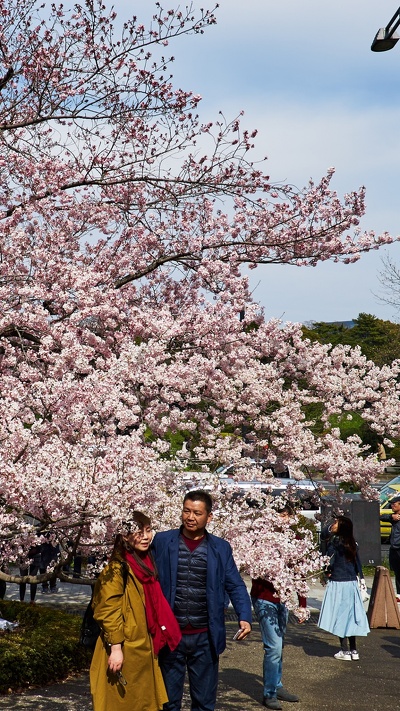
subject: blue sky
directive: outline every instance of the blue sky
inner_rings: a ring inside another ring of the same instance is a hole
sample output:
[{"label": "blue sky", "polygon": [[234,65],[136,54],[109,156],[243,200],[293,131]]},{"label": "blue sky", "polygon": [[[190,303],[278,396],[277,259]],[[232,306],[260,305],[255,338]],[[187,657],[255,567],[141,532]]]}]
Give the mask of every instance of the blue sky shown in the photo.
[{"label": "blue sky", "polygon": [[[259,129],[254,159],[268,156],[266,170],[274,181],[284,181],[303,187],[311,177],[317,181],[331,165],[337,169],[333,184],[340,196],[365,184],[367,191],[367,212],[361,225],[364,229],[400,235],[399,193],[400,147],[397,139],[400,123],[400,43],[389,52],[376,53],[369,50],[375,33],[387,24],[398,8],[394,0],[336,0],[335,4],[314,0],[245,0],[220,0],[217,25],[208,29],[204,35],[182,38],[170,48],[176,59],[173,68],[176,84],[203,97],[199,112],[203,120],[217,119],[219,109],[230,119],[244,109],[243,126]],[[375,296],[381,289],[377,275],[383,268],[381,259],[384,253],[400,263],[400,243],[363,256],[356,265],[322,264],[314,268],[267,265],[251,273],[251,281],[255,299],[263,305],[267,317],[279,317],[284,321],[349,320],[364,311],[385,319],[400,320],[392,307],[381,303]],[[133,5],[117,0],[114,5],[119,15],[125,16],[132,11],[146,24],[153,7],[151,0],[136,0]],[[205,1],[195,0],[195,7],[206,6]],[[174,6],[174,0],[169,0],[164,7]]]}]

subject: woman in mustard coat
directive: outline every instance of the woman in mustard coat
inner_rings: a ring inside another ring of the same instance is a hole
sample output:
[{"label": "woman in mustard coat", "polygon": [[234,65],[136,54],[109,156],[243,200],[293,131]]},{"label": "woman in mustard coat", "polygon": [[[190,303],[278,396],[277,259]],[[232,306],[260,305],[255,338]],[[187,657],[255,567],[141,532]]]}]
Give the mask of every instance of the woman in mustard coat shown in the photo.
[{"label": "woman in mustard coat", "polygon": [[101,632],[96,644],[90,669],[90,684],[94,711],[159,711],[168,700],[157,658],[159,649],[166,644],[173,650],[179,642],[181,632],[167,602],[162,594],[154,564],[148,550],[152,539],[152,531],[149,518],[140,512],[133,512],[131,521],[126,524],[126,535],[118,533],[109,564],[104,568],[96,582],[92,604],[95,618],[99,625]]}]

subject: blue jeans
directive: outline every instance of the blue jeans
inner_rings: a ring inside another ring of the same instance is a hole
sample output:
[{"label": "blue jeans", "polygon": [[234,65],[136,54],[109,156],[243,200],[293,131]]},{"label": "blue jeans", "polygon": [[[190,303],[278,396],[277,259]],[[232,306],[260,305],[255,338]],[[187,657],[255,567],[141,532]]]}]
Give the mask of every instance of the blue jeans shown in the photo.
[{"label": "blue jeans", "polygon": [[214,711],[216,702],[218,678],[218,665],[219,659],[211,646],[208,632],[192,634],[184,634],[177,648],[172,652],[166,647],[160,652],[159,661],[169,701],[164,706],[164,711],[180,711],[181,708],[186,668],[188,672],[192,711]]},{"label": "blue jeans", "polygon": [[288,609],[283,603],[275,603],[260,599],[252,598],[252,602],[255,614],[259,623],[264,649],[263,674],[264,696],[267,697],[276,696],[278,688],[282,686],[282,657],[284,638],[288,617]]}]

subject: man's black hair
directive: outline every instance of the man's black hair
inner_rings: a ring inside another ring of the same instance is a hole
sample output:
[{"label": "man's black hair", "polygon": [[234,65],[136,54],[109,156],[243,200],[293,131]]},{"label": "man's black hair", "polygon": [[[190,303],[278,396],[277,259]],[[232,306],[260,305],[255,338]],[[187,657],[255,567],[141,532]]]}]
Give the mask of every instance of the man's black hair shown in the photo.
[{"label": "man's black hair", "polygon": [[187,492],[184,498],[183,505],[187,500],[194,501],[200,501],[204,503],[208,514],[210,514],[212,510],[213,503],[211,495],[207,492],[203,490],[193,490],[188,492]]}]

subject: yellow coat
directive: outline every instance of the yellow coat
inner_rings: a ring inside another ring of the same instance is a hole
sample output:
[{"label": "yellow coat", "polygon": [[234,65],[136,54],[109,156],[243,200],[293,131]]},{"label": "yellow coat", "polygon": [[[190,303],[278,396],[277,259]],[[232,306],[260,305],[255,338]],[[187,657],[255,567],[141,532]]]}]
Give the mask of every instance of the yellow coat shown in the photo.
[{"label": "yellow coat", "polygon": [[[101,628],[101,634],[96,644],[90,669],[90,684],[94,711],[159,711],[168,700],[158,662],[154,655],[151,637],[147,628],[145,613],[145,601],[143,587],[129,568],[125,591],[121,562],[112,560],[103,570],[96,583],[93,602],[94,616]],[[126,686],[122,685],[116,676],[108,671],[108,645],[123,643],[124,664],[121,671],[127,682]]]}]

